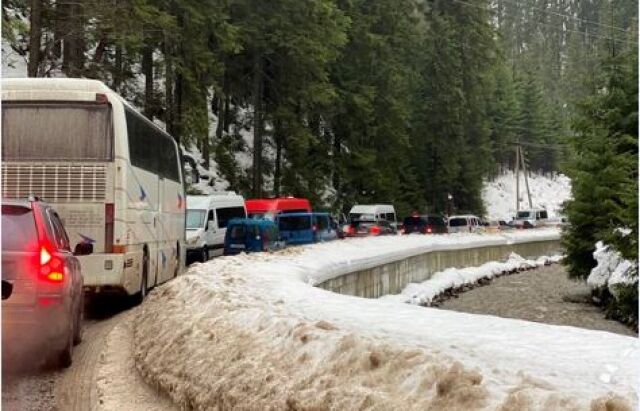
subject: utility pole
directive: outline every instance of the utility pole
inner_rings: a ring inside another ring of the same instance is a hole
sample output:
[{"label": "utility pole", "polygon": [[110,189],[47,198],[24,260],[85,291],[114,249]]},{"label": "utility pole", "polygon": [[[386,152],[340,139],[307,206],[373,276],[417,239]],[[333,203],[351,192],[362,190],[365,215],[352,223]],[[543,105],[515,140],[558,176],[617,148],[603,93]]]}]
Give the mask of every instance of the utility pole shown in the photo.
[{"label": "utility pole", "polygon": [[532,209],[533,207],[532,202],[531,195],[528,182],[528,176],[525,159],[524,157],[524,153],[522,150],[521,146],[517,146],[520,153],[520,160],[521,160],[524,177],[528,198],[529,208]]},{"label": "utility pole", "polygon": [[519,176],[520,158],[519,141],[516,145],[516,158],[515,167],[516,189],[516,214],[519,210]]}]

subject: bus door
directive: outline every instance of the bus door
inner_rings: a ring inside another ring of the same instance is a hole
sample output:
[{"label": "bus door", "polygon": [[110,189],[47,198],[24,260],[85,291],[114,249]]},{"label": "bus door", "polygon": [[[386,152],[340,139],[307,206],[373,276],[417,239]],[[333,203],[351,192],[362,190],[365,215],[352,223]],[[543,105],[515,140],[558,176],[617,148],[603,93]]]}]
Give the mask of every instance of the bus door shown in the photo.
[{"label": "bus door", "polygon": [[165,180],[162,176],[158,176],[157,181],[158,206],[155,223],[155,233],[157,244],[157,254],[156,259],[157,263],[156,267],[155,284],[161,283],[166,280],[168,268],[170,261],[171,253],[167,254],[166,239],[166,231],[170,229],[169,225],[169,220],[165,214],[167,211],[166,203],[167,199],[165,194],[166,190],[165,184]]}]

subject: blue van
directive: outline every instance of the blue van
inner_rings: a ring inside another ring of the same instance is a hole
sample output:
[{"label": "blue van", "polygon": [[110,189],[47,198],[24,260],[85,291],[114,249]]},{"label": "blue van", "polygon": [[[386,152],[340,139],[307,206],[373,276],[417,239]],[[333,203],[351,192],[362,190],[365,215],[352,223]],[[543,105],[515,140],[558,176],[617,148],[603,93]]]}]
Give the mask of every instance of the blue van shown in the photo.
[{"label": "blue van", "polygon": [[328,213],[308,212],[301,212],[297,213],[280,214],[276,218],[281,237],[289,244],[308,244],[318,242],[335,240],[338,236],[335,223]]},{"label": "blue van", "polygon": [[223,255],[234,255],[243,252],[251,252],[272,251],[284,248],[285,244],[280,237],[279,231],[277,225],[272,221],[241,218],[233,218],[228,223],[225,238]]}]

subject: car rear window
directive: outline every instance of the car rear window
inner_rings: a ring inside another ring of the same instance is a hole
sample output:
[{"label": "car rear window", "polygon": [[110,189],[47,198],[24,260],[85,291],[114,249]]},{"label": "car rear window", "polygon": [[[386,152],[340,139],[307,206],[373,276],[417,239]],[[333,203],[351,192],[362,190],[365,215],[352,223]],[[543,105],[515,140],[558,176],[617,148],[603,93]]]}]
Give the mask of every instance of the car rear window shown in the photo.
[{"label": "car rear window", "polygon": [[406,226],[422,226],[426,225],[426,221],[423,218],[419,217],[406,217],[402,223]]},{"label": "car rear window", "polygon": [[33,214],[32,210],[26,207],[9,205],[2,205],[2,251],[27,251],[37,249],[38,238]]},{"label": "car rear window", "polygon": [[246,234],[245,226],[241,225],[233,225],[229,230],[229,235],[230,239],[235,240],[240,240],[244,241]]},{"label": "car rear window", "polygon": [[358,221],[376,221],[375,215],[374,214],[366,213],[350,213],[350,217],[351,221],[355,222]]},{"label": "car rear window", "polygon": [[279,219],[279,229],[282,231],[290,231],[307,230],[311,229],[311,216],[280,216]]},{"label": "car rear window", "polygon": [[452,227],[466,226],[467,224],[467,219],[463,218],[454,218],[449,220],[449,225]]}]

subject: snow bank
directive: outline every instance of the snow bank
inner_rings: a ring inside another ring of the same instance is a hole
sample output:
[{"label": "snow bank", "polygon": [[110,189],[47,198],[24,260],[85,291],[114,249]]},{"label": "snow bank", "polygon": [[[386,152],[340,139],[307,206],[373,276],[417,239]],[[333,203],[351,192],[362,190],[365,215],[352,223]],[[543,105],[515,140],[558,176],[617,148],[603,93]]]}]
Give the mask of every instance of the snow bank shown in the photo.
[{"label": "snow bank", "polygon": [[[529,184],[533,206],[548,209],[550,218],[558,217],[561,212],[562,204],[571,197],[571,181],[567,176],[560,174],[549,177],[533,173],[529,177]],[[485,182],[482,192],[482,196],[487,212],[487,218],[491,220],[504,220],[509,221],[516,214],[515,207],[515,174],[510,171],[499,176],[494,180]],[[521,208],[529,207],[523,175],[521,175],[520,188]]]},{"label": "snow bank", "polygon": [[391,301],[366,299],[337,294],[309,286],[348,268],[372,263],[386,247],[394,258],[407,248],[468,247],[486,242],[525,240],[522,233],[512,237],[472,235],[431,237],[415,236],[357,239],[288,249],[272,254],[253,254],[219,258],[204,264],[194,264],[188,273],[153,291],[134,320],[136,366],[147,380],[169,394],[179,404],[186,409],[498,409],[581,409],[618,404],[627,410],[638,403],[637,365],[640,358],[638,339],[610,333],[420,307]]},{"label": "snow bank", "polygon": [[434,274],[431,278],[421,283],[409,283],[399,295],[388,295],[381,298],[388,300],[419,305],[428,305],[432,302],[434,298],[448,290],[454,289],[466,285],[476,284],[480,279],[491,279],[495,276],[508,272],[518,271],[526,269],[530,269],[561,261],[562,256],[542,256],[535,260],[531,260],[525,259],[512,252],[507,261],[503,262],[494,261],[486,263],[479,267],[455,268],[450,268]]},{"label": "snow bank", "polygon": [[436,250],[448,250],[537,241],[556,240],[560,238],[559,230],[553,228],[530,230],[519,230],[502,234],[455,234],[431,236],[418,235],[384,236],[363,239],[359,238],[353,238],[321,244],[315,244],[299,249],[300,257],[296,259],[294,263],[299,270],[300,280],[312,285],[316,285],[333,278],[356,271],[362,270]]},{"label": "snow bank", "polygon": [[609,292],[616,298],[618,293],[617,286],[622,285],[631,286],[638,283],[637,264],[625,259],[616,251],[609,246],[598,240],[593,256],[597,263],[596,267],[593,268],[587,280],[587,284],[594,289],[602,288],[606,286],[609,288]]}]

